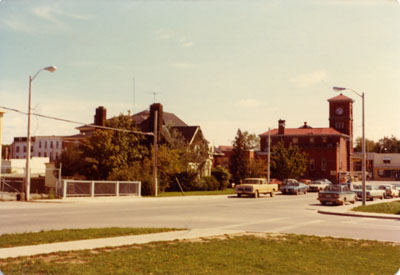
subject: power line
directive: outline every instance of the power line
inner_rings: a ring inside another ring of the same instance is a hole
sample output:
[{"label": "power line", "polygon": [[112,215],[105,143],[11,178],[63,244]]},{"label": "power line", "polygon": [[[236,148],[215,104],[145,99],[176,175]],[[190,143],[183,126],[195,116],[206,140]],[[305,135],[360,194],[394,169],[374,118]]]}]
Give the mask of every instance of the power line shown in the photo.
[{"label": "power line", "polygon": [[[48,119],[50,119],[64,122],[69,123],[77,124],[90,127],[91,128],[96,128],[100,129],[117,131],[129,133],[133,133],[137,134],[153,136],[154,134],[151,132],[146,132],[116,128],[103,126],[95,125],[89,125],[86,123],[69,120],[50,116],[35,113],[31,113],[31,115]],[[29,114],[25,112],[20,110],[2,106],[0,106],[0,108],[22,114],[27,115]]]}]

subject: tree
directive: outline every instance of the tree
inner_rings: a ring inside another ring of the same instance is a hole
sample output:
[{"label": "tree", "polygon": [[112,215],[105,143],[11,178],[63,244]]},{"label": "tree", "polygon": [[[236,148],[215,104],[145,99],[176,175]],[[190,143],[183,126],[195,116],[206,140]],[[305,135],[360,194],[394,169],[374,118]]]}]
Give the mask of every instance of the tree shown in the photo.
[{"label": "tree", "polygon": [[247,169],[249,161],[249,145],[247,141],[245,136],[239,128],[238,130],[235,139],[233,143],[233,150],[230,161],[230,170],[232,174],[232,177],[235,183],[239,185],[240,181],[246,177]]},{"label": "tree", "polygon": [[61,163],[62,165],[62,176],[67,177],[81,178],[84,177],[81,172],[82,168],[81,166],[82,154],[77,144],[69,143],[63,149],[62,153],[59,159],[56,160],[56,167],[59,168]]},{"label": "tree", "polygon": [[248,163],[247,170],[247,177],[265,177],[266,175],[266,171],[267,165],[264,160],[260,159],[254,159],[256,160],[252,160]]},{"label": "tree", "polygon": [[211,175],[218,181],[219,185],[218,189],[221,190],[225,190],[229,184],[230,175],[228,171],[223,167],[219,166],[217,167],[212,169]]},{"label": "tree", "polygon": [[385,136],[385,137],[379,140],[376,144],[376,150],[374,151],[381,153],[400,153],[400,140],[396,138],[396,137],[392,135],[390,138]]},{"label": "tree", "polygon": [[260,149],[260,137],[253,133],[254,134],[250,134],[246,131],[243,132],[243,133],[245,140],[249,149]]},{"label": "tree", "polygon": [[[376,152],[377,148],[377,145],[373,140],[365,139],[366,152]],[[356,140],[354,150],[356,152],[362,152],[362,139],[361,137],[357,137]]]},{"label": "tree", "polygon": [[307,153],[301,152],[298,146],[290,144],[289,147],[285,147],[282,142],[278,142],[275,146],[272,147],[271,158],[271,171],[274,177],[281,179],[289,178],[293,178],[297,179],[301,177],[305,173],[307,168],[308,162]]}]

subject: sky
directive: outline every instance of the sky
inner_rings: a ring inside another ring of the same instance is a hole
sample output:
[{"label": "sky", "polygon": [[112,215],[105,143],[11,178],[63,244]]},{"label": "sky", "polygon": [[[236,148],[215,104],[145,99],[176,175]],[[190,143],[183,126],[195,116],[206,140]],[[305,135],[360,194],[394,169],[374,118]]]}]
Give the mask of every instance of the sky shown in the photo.
[{"label": "sky", "polygon": [[[189,125],[199,125],[208,141],[215,146],[232,144],[238,129],[259,135],[278,126],[278,119],[285,119],[287,128],[298,128],[306,122],[313,127],[329,127],[328,99],[338,95],[332,90],[333,86],[347,87],[365,95],[366,138],[374,140],[393,135],[400,139],[400,3],[395,0],[342,0],[196,1],[62,0],[0,0],[0,106],[28,112],[29,76],[48,66],[57,66],[56,72],[41,71],[32,82],[32,112],[84,123],[92,123],[96,107],[103,106],[107,109],[107,117],[143,111],[156,101],[163,104],[165,112],[174,113]],[[41,118],[32,117],[31,135],[74,135],[79,125]],[[3,144],[11,144],[14,137],[27,136],[27,115],[7,110],[3,119]],[[354,99],[354,137],[361,137],[361,97],[346,89],[343,94]]]}]

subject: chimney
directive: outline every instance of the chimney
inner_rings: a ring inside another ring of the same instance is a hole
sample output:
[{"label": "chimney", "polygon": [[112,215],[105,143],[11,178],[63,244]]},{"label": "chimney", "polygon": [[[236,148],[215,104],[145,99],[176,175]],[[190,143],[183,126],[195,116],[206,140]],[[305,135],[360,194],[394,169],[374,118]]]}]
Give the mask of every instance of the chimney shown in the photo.
[{"label": "chimney", "polygon": [[96,108],[96,112],[94,118],[94,124],[98,126],[105,126],[106,120],[106,108],[102,107],[104,106],[98,106],[100,107]]},{"label": "chimney", "polygon": [[163,124],[163,108],[162,104],[158,103],[153,103],[155,104],[150,105],[150,123],[149,128],[151,132],[154,132],[154,123],[155,111],[157,111],[157,117],[158,131],[157,129],[158,135],[158,140],[160,137],[161,128]]},{"label": "chimney", "polygon": [[282,135],[285,134],[285,120],[280,119],[278,122],[279,127],[278,132],[278,134]]}]

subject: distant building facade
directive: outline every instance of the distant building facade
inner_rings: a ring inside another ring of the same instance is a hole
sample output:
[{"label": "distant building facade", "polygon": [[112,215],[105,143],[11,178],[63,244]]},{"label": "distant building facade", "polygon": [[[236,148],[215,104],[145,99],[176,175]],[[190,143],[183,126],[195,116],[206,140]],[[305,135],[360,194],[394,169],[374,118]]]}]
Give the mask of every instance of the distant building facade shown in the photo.
[{"label": "distant building facade", "polygon": [[261,150],[263,153],[263,157],[267,156],[268,148],[268,137],[270,134],[271,140],[271,147],[281,141],[286,147],[290,144],[297,145],[301,151],[307,153],[309,160],[308,169],[303,177],[312,179],[321,178],[327,178],[335,182],[344,181],[353,174],[353,100],[341,94],[328,100],[329,104],[329,128],[313,128],[306,123],[298,128],[285,128],[285,120],[278,120],[278,128],[264,133],[260,135],[261,141]]}]

